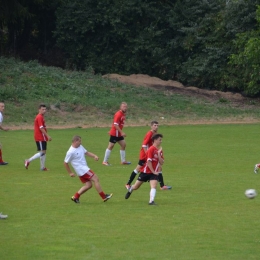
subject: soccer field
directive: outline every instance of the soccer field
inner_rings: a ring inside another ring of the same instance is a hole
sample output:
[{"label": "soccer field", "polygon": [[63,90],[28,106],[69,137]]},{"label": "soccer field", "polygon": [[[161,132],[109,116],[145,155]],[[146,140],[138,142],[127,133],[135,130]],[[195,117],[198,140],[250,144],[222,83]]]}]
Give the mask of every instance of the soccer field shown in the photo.
[{"label": "soccer field", "polygon": [[[260,162],[259,125],[212,125],[160,126],[159,133],[164,134],[163,145],[165,160],[163,171],[165,184],[173,186],[172,190],[162,191],[158,189],[155,200],[158,206],[148,206],[149,194],[149,184],[144,184],[139,190],[134,192],[128,200],[124,198],[126,191],[124,186],[130,174],[137,164],[140,147],[144,135],[150,127],[125,127],[127,147],[127,160],[131,161],[132,165],[120,165],[119,146],[115,146],[110,158],[111,168],[101,165],[108,142],[108,128],[48,130],[53,139],[48,145],[46,164],[50,172],[39,172],[39,160],[32,161],[27,171],[22,162],[37,151],[33,138],[33,131],[25,130],[1,132],[0,139],[3,145],[3,157],[10,165],[0,167],[0,212],[10,215],[7,220],[0,220],[0,230],[1,238],[0,255],[1,259],[91,259],[99,260],[136,259],[175,259],[180,260],[225,259],[229,260],[260,259],[260,195],[251,201],[244,196],[245,189],[254,188],[260,192],[260,176],[253,173],[254,164]],[[112,199],[104,203],[94,188],[89,191],[80,198],[80,204],[76,204],[69,199],[82,185],[78,178],[70,178],[63,165],[63,160],[71,142],[71,137],[76,134],[82,136],[82,143],[89,151],[98,155],[101,160],[97,162],[90,158],[87,159],[90,167],[99,177],[101,185],[105,193],[114,193]]]}]

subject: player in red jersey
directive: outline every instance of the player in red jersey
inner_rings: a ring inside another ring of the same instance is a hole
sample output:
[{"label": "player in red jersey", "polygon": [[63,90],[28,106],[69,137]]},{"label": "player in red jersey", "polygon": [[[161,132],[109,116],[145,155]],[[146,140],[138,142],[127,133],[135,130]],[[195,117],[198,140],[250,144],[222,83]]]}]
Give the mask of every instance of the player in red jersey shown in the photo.
[{"label": "player in red jersey", "polygon": [[147,159],[145,164],[141,170],[141,172],[139,175],[138,179],[134,185],[130,187],[128,191],[125,196],[125,199],[128,199],[133,191],[138,189],[143,183],[144,182],[150,182],[150,188],[151,186],[149,205],[156,205],[155,201],[154,200],[156,193],[156,189],[158,181],[159,170],[160,170],[161,165],[163,165],[164,161],[163,153],[161,145],[163,136],[161,134],[155,133],[152,138],[153,142],[153,144],[148,150],[146,154],[147,154]]},{"label": "player in red jersey", "polygon": [[[152,136],[158,131],[159,123],[156,121],[152,121],[151,124],[151,130],[148,131],[145,136],[143,140],[143,141],[139,156],[139,161],[135,169],[131,174],[129,179],[126,185],[124,186],[128,189],[129,189],[132,182],[135,178],[135,176],[139,173],[142,166],[144,166],[144,165],[146,161],[146,153],[150,146],[151,147],[153,145]],[[163,190],[168,190],[172,188],[171,186],[168,186],[164,184],[164,182],[162,173],[162,169],[160,166],[159,170],[160,169],[159,173],[158,180],[160,184],[160,189]]]},{"label": "player in red jersey", "polygon": [[123,102],[122,102],[120,106],[120,110],[115,113],[113,121],[111,128],[109,132],[110,137],[108,146],[105,152],[105,154],[104,159],[102,164],[107,166],[111,166],[110,165],[108,161],[112,150],[115,144],[118,143],[120,146],[120,150],[121,164],[131,164],[131,162],[126,161],[125,157],[126,157],[125,151],[126,145],[124,138],[126,135],[123,131],[123,129],[126,117],[125,115],[127,110],[127,103]]},{"label": "player in red jersey", "polygon": [[[5,128],[2,126],[3,118],[2,112],[4,111],[5,107],[5,106],[4,102],[0,102],[0,129],[4,131],[8,131],[9,129],[10,128]],[[7,165],[8,163],[3,161],[2,154],[2,146],[0,142],[0,165]]]},{"label": "player in red jersey", "polygon": [[46,155],[47,145],[47,141],[51,141],[52,140],[51,136],[48,135],[46,126],[44,116],[47,110],[46,105],[44,104],[40,104],[39,107],[39,112],[34,121],[34,137],[36,144],[38,152],[30,158],[25,160],[25,167],[27,170],[30,163],[30,162],[36,159],[40,158],[40,169],[43,171],[48,171],[48,170],[45,166]]}]

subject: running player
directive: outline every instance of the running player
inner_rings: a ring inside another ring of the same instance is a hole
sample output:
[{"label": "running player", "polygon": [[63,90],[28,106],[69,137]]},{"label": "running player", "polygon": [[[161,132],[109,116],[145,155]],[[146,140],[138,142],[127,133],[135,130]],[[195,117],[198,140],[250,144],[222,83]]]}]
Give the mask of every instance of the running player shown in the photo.
[{"label": "running player", "polygon": [[71,170],[69,164],[70,163],[79,177],[84,186],[70,199],[76,203],[79,203],[79,199],[81,195],[91,188],[92,188],[92,181],[100,196],[103,200],[105,202],[112,197],[113,194],[106,194],[103,192],[99,182],[98,176],[88,167],[86,160],[85,155],[93,158],[97,161],[99,159],[98,156],[86,150],[81,144],[81,136],[74,136],[72,140],[72,144],[68,151],[67,150],[66,156],[64,161],[64,165],[67,171],[72,178],[76,176]]},{"label": "running player", "polygon": [[[5,106],[4,102],[0,102],[0,129],[4,131],[8,131],[10,129],[8,128],[4,128],[2,125],[3,120],[3,116],[2,112],[4,111],[5,107]],[[2,154],[2,146],[0,142],[0,165],[7,165],[8,163],[3,161]]]},{"label": "running player", "polygon": [[120,106],[120,110],[115,113],[113,121],[112,126],[109,133],[110,135],[109,143],[107,149],[106,148],[104,159],[102,164],[106,166],[110,166],[109,162],[108,162],[112,149],[117,142],[120,146],[120,150],[121,164],[127,165],[132,163],[127,161],[126,161],[125,157],[126,157],[125,149],[126,147],[126,143],[124,139],[125,136],[126,138],[126,134],[123,131],[123,129],[126,117],[125,115],[127,110],[127,103],[123,102],[122,102]]},{"label": "running player", "polygon": [[39,107],[39,112],[34,121],[34,137],[36,144],[38,152],[30,158],[25,160],[25,167],[27,170],[30,163],[30,162],[36,159],[40,158],[40,170],[44,171],[48,171],[48,170],[45,166],[46,155],[47,145],[47,141],[51,141],[52,140],[51,136],[48,135],[46,126],[44,116],[47,110],[46,105],[44,104],[40,104]]},{"label": "running player", "polygon": [[[149,147],[151,147],[153,143],[152,138],[153,135],[158,132],[159,123],[156,121],[152,121],[151,124],[151,130],[148,131],[145,136],[143,140],[143,141],[139,156],[139,161],[136,167],[133,172],[132,172],[128,181],[126,185],[124,186],[128,189],[129,189],[132,182],[135,178],[135,177],[139,172],[142,166],[145,164],[146,160],[146,153]],[[162,169],[160,166],[159,171],[160,169],[159,173],[158,180],[160,184],[160,189],[163,190],[168,190],[172,188],[171,186],[168,186],[164,184],[164,182],[162,173]]]},{"label": "running player", "polygon": [[145,164],[141,170],[141,172],[139,175],[138,179],[133,186],[131,186],[125,196],[125,199],[128,199],[133,191],[138,189],[143,183],[144,182],[150,182],[150,188],[151,186],[149,205],[156,205],[155,201],[154,200],[156,193],[156,189],[158,181],[158,177],[159,173],[158,169],[162,164],[163,166],[164,160],[163,153],[161,145],[163,136],[157,133],[152,136],[153,144],[148,150],[147,153],[147,159]]}]

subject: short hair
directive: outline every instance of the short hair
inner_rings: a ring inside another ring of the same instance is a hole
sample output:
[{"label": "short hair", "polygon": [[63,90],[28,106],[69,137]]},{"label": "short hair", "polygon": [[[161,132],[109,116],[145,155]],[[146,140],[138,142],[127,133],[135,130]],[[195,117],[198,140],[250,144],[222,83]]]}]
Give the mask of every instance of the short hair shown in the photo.
[{"label": "short hair", "polygon": [[158,133],[154,134],[152,137],[152,141],[156,140],[161,137],[162,139],[163,137],[163,135]]},{"label": "short hair", "polygon": [[38,108],[41,109],[42,107],[46,108],[46,105],[44,104],[40,104]]},{"label": "short hair", "polygon": [[73,135],[72,142],[73,142],[81,140],[81,137],[79,135],[75,135],[74,137]]},{"label": "short hair", "polygon": [[125,105],[127,105],[127,103],[125,102],[121,102],[120,106],[124,104]]},{"label": "short hair", "polygon": [[153,126],[155,124],[160,124],[156,121],[151,121],[151,126]]}]

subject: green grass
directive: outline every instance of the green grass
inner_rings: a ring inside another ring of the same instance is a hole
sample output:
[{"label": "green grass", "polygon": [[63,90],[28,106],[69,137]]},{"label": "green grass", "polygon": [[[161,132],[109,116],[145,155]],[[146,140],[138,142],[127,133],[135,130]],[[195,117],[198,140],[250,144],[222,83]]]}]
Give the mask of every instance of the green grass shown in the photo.
[{"label": "green grass", "polygon": [[46,103],[49,109],[48,118],[49,124],[62,126],[67,125],[74,126],[81,126],[88,125],[97,126],[110,124],[111,118],[121,102],[125,101],[129,103],[128,122],[135,125],[142,125],[153,118],[157,118],[164,117],[164,124],[172,124],[172,122],[180,122],[202,120],[206,120],[223,121],[224,119],[235,120],[253,119],[260,120],[260,108],[257,102],[252,102],[246,106],[242,107],[236,107],[222,99],[210,102],[207,99],[191,97],[170,92],[167,88],[155,89],[128,85],[107,79],[103,78],[99,75],[95,75],[90,71],[80,72],[63,70],[58,68],[41,66],[35,61],[25,63],[17,60],[0,57],[0,96],[6,103],[5,123],[16,127],[32,125],[33,119],[37,111],[38,104],[42,102]]},{"label": "green grass", "polygon": [[[137,162],[140,144],[147,127],[127,127],[127,157],[133,164],[129,166],[119,165],[119,149],[117,145],[111,155],[112,167],[104,167],[101,163],[108,140],[107,128],[50,130],[53,141],[48,144],[47,165],[51,171],[43,173],[39,171],[39,161],[33,161],[27,171],[23,166],[23,160],[36,152],[32,131],[20,131],[0,132],[3,145],[4,158],[10,165],[0,167],[0,193],[1,197],[0,212],[10,215],[7,220],[0,220],[1,240],[0,254],[2,259],[105,259],[109,260],[124,259],[169,259],[188,260],[217,259],[226,260],[259,259],[260,251],[260,197],[250,200],[243,195],[246,188],[254,188],[259,191],[259,176],[253,173],[253,165],[259,161],[259,124],[248,125],[160,126],[160,132],[164,134],[163,146],[166,160],[163,170],[165,183],[174,187],[171,191],[157,191],[156,200],[158,207],[148,207],[149,185],[145,184],[127,200],[123,199],[126,192],[124,185]],[[81,186],[79,179],[69,177],[63,166],[63,160],[73,134],[78,134],[82,136],[85,147],[100,157],[100,162],[88,159],[89,166],[98,174],[104,192],[114,192],[113,198],[104,204],[93,188],[81,197],[80,206],[74,203],[69,199]]]}]

